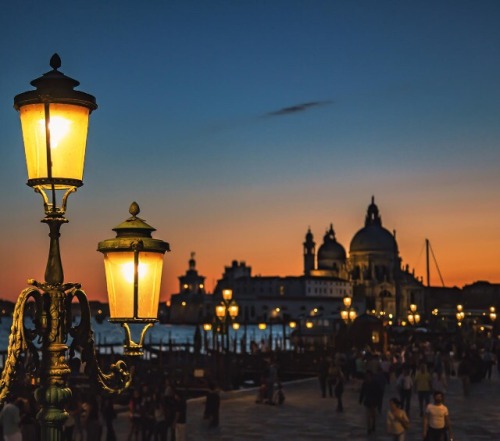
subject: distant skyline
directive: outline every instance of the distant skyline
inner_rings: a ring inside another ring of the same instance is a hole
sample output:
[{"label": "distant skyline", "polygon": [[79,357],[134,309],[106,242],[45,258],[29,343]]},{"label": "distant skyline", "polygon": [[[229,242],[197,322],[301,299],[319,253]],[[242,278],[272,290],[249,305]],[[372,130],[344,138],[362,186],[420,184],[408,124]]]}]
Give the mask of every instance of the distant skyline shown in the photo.
[{"label": "distant skyline", "polygon": [[[27,180],[19,118],[12,106],[15,94],[31,89],[29,82],[49,70],[49,59],[55,51],[62,57],[61,72],[80,81],[79,90],[95,95],[99,108],[91,115],[84,181],[85,185],[68,199],[69,224],[62,227],[61,248],[66,281],[81,282],[90,299],[106,299],[102,255],[96,251],[98,241],[115,236],[111,229],[128,217],[129,203],[138,201],[142,218],[158,229],[154,236],[170,243],[172,252],[165,256],[162,300],[178,290],[178,276],[185,272],[191,251],[196,252],[197,267],[211,291],[224,269],[234,259],[248,263],[256,275],[302,275],[302,241],[309,225],[319,246],[326,228],[333,222],[337,238],[347,250],[354,233],[363,226],[367,206],[374,194],[385,228],[396,232],[403,263],[415,268],[417,276],[425,276],[424,240],[430,239],[446,284],[460,286],[480,279],[500,283],[500,57],[500,3],[496,1],[307,1],[176,1],[148,2],[84,0],[44,2],[6,2],[0,16],[0,183],[2,187],[0,298],[14,300],[30,278],[43,279],[48,248],[48,228],[38,222],[43,216],[42,199],[24,184]],[[433,270],[432,284],[441,283]]]}]

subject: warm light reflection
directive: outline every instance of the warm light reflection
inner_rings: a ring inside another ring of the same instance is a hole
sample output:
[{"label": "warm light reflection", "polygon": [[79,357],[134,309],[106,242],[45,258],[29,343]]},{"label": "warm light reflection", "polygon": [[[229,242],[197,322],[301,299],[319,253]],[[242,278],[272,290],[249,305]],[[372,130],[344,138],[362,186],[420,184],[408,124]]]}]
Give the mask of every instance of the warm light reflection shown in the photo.
[{"label": "warm light reflection", "polygon": [[216,316],[219,318],[224,318],[226,313],[226,309],[225,305],[221,304],[215,307]]},{"label": "warm light reflection", "polygon": [[[134,281],[134,269],[135,267],[133,262],[129,262],[122,264],[121,270],[125,280],[129,283],[133,283]],[[138,268],[138,275],[140,279],[141,279],[147,276],[148,268],[147,269],[147,264],[143,263],[139,263]]]},{"label": "warm light reflection", "polygon": [[[64,138],[68,135],[69,131],[70,131],[71,121],[63,117],[55,116],[50,119],[49,127],[50,137],[50,148],[56,149]],[[45,119],[38,120],[41,130],[45,130]]]}]

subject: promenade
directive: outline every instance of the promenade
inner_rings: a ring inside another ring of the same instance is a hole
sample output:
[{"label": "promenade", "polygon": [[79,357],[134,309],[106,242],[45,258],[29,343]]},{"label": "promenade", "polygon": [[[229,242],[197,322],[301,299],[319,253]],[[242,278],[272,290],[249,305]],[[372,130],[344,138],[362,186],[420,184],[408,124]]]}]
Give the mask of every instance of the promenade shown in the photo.
[{"label": "promenade", "polygon": [[[222,393],[220,425],[219,429],[208,429],[202,419],[204,399],[188,400],[187,441],[208,440],[214,441],[245,440],[258,440],[262,441],[293,440],[389,440],[385,430],[385,417],[388,398],[396,396],[394,384],[388,387],[384,399],[384,409],[378,417],[376,433],[366,435],[365,408],[358,403],[359,382],[348,382],[344,395],[345,413],[339,413],[335,411],[336,402],[335,398],[321,398],[317,378],[285,384],[286,401],[281,407],[255,403],[256,391],[238,391]],[[450,412],[455,441],[466,441],[500,440],[500,381],[496,371],[492,379],[472,386],[469,398],[463,398],[460,379],[450,378],[445,400]],[[418,399],[414,393],[410,412],[411,426],[407,436],[408,441],[422,440],[421,419],[418,414]],[[127,440],[128,425],[127,414],[122,414],[115,423],[119,441]]]}]

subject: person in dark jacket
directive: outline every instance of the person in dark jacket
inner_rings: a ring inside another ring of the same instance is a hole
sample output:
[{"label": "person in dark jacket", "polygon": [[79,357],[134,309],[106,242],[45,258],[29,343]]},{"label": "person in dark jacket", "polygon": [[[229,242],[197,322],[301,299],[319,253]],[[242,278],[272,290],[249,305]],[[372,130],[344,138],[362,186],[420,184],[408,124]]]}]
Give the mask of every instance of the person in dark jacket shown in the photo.
[{"label": "person in dark jacket", "polygon": [[364,405],[366,409],[367,421],[367,433],[369,434],[375,431],[376,421],[376,413],[377,407],[381,399],[381,393],[380,386],[376,380],[375,380],[371,371],[366,371],[365,378],[362,384],[359,399],[359,403]]},{"label": "person in dark jacket", "polygon": [[220,396],[214,383],[209,384],[209,390],[207,394],[205,404],[204,419],[208,420],[209,427],[214,428],[218,427],[219,423]]}]

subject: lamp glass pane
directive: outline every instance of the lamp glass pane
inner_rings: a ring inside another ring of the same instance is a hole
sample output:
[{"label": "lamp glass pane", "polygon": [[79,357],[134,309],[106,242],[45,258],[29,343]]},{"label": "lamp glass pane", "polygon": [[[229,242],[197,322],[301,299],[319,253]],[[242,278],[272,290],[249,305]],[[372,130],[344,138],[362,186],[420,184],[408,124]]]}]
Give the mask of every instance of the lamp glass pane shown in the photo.
[{"label": "lamp glass pane", "polygon": [[[74,105],[51,103],[49,107],[50,121],[49,127],[51,138],[52,178],[59,178],[83,180],[84,163],[89,115],[89,109],[84,107]],[[31,104],[20,107],[20,112],[28,174],[28,179],[49,178],[46,147],[45,119],[44,104]],[[57,188],[65,188],[64,185]]]},{"label": "lamp glass pane", "polygon": [[133,267],[134,257],[134,252],[110,252],[104,254],[104,259],[108,297],[110,312],[110,318],[132,318],[134,315],[134,273]]},{"label": "lamp glass pane", "polygon": [[163,265],[163,254],[154,252],[139,252],[139,267],[138,314],[138,318],[157,319],[160,293],[162,271]]}]

